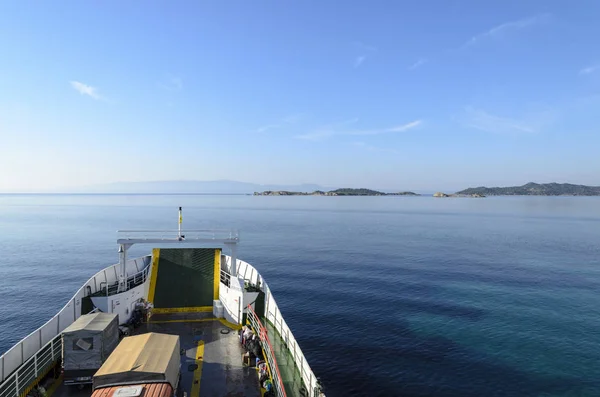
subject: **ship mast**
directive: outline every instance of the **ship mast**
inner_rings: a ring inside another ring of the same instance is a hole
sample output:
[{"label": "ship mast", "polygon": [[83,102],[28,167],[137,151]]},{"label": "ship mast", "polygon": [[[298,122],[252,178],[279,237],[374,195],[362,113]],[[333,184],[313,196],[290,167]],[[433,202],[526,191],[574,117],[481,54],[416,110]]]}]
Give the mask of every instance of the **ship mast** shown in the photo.
[{"label": "ship mast", "polygon": [[182,238],[181,232],[182,218],[182,208],[180,205],[179,209],[179,213],[178,228],[178,238],[181,242]]},{"label": "ship mast", "polygon": [[186,230],[186,235],[182,235],[182,207],[178,207],[179,211],[179,216],[177,234],[175,238],[173,230],[124,230],[118,231],[119,236],[117,240],[119,257],[118,293],[127,291],[127,278],[128,276],[126,266],[128,249],[135,244],[152,244],[157,248],[165,245],[178,244],[189,246],[202,246],[209,244],[213,247],[218,243],[230,248],[231,266],[230,274],[237,277],[237,245],[239,242],[239,234],[237,230]]}]

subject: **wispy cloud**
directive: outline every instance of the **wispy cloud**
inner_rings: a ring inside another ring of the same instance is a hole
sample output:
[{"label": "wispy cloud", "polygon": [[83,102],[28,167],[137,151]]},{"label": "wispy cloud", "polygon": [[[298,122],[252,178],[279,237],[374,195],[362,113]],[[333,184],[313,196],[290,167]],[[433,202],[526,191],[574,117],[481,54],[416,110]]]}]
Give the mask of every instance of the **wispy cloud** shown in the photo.
[{"label": "wispy cloud", "polygon": [[389,128],[382,129],[366,130],[351,131],[347,132],[347,135],[363,135],[361,136],[370,135],[377,135],[387,133],[404,132],[417,127],[422,124],[422,120],[417,120],[401,125],[394,126]]},{"label": "wispy cloud", "polygon": [[365,60],[366,58],[366,56],[358,56],[355,60],[354,64],[354,68],[356,68],[360,67]]},{"label": "wispy cloud", "polygon": [[304,116],[303,114],[293,114],[283,118],[282,121],[289,124],[294,123],[301,121]]},{"label": "wispy cloud", "polygon": [[318,128],[308,133],[295,136],[299,139],[318,141],[334,136],[340,135],[355,136],[365,136],[404,132],[419,126],[422,122],[421,120],[417,120],[401,125],[386,128],[362,130],[353,130],[345,128],[347,126],[356,123],[359,119],[351,119],[343,122]]},{"label": "wispy cloud", "polygon": [[463,44],[459,49],[464,49],[486,41],[500,39],[513,32],[519,31],[524,29],[541,23],[546,22],[550,19],[550,14],[539,14],[534,16],[514,21],[503,23],[492,28],[482,33],[476,35],[472,37]]},{"label": "wispy cloud", "polygon": [[465,107],[465,117],[463,122],[466,126],[487,132],[496,133],[534,133],[538,132],[541,126],[539,121],[529,120],[521,120],[494,115],[482,110],[471,107]]},{"label": "wispy cloud", "polygon": [[600,63],[598,63],[584,68],[579,71],[579,74],[582,75],[590,74],[595,72],[600,69]]},{"label": "wispy cloud", "polygon": [[384,148],[371,145],[368,144],[364,142],[351,142],[350,144],[355,147],[363,149],[366,151],[375,152],[395,153],[395,154],[399,153],[399,151],[394,149],[388,148]]},{"label": "wispy cloud", "polygon": [[377,48],[375,46],[369,45],[359,41],[357,41],[352,44],[363,52],[376,52],[377,50]]},{"label": "wispy cloud", "polygon": [[281,126],[281,124],[268,124],[270,125],[265,125],[260,127],[256,129],[256,132],[262,133],[272,129],[280,128]]},{"label": "wispy cloud", "polygon": [[169,74],[168,74],[165,80],[161,81],[158,85],[159,87],[168,91],[175,92],[181,91],[183,88],[183,82],[182,78]]},{"label": "wispy cloud", "polygon": [[428,62],[428,60],[424,58],[421,58],[408,67],[408,70],[415,70],[422,66],[423,65]]},{"label": "wispy cloud", "polygon": [[77,81],[71,81],[70,83],[72,87],[82,95],[86,95],[94,99],[98,100],[102,98],[97,92],[97,88],[91,86]]},{"label": "wispy cloud", "polygon": [[299,139],[312,140],[320,140],[337,134],[339,130],[342,130],[356,123],[360,120],[358,118],[354,118],[321,126],[314,129],[311,132],[295,136],[295,138]]},{"label": "wispy cloud", "polygon": [[377,48],[373,46],[365,44],[361,42],[354,42],[353,45],[356,49],[358,55],[356,56],[353,64],[354,68],[358,68],[367,60],[368,56],[376,52],[377,52]]},{"label": "wispy cloud", "polygon": [[255,132],[259,133],[263,133],[270,130],[282,128],[288,125],[294,124],[298,122],[302,119],[302,114],[293,114],[283,118],[279,121],[274,123],[264,125],[260,127],[255,129]]}]

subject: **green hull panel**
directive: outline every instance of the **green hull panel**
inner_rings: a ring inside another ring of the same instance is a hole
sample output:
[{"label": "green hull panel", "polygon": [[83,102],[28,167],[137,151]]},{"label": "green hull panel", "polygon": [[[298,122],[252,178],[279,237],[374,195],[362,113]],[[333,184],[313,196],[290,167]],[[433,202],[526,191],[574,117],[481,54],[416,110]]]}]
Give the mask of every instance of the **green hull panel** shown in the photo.
[{"label": "green hull panel", "polygon": [[204,249],[190,248],[188,249],[160,249],[157,276],[154,297],[154,308],[184,308],[213,306],[215,279],[215,249]]}]

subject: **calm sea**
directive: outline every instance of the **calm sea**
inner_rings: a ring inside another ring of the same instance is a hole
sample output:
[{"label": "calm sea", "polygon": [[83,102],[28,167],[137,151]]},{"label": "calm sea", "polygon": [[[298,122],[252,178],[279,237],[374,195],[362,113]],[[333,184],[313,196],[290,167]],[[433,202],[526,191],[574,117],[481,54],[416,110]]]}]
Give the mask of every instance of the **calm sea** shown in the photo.
[{"label": "calm sea", "polygon": [[[184,206],[184,228],[238,228],[241,232],[240,258],[254,265],[268,281],[281,309],[314,370],[322,379],[329,396],[599,396],[600,388],[600,198],[534,197],[467,199],[436,199],[427,197],[295,197],[117,195],[0,195],[0,352],[7,349],[53,316],[93,272],[117,262],[116,229],[177,228],[177,206]],[[145,248],[135,248],[131,255],[146,254]]]}]

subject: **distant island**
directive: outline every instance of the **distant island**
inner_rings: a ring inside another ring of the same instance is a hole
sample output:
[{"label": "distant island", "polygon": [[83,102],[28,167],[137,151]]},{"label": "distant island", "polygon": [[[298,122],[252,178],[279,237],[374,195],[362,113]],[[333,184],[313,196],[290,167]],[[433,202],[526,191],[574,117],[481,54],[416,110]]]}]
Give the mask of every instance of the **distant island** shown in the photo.
[{"label": "distant island", "polygon": [[466,195],[497,196],[600,196],[600,186],[591,186],[562,183],[552,183],[540,184],[531,182],[522,186],[508,187],[480,187],[470,188],[457,192],[456,195]]},{"label": "distant island", "polygon": [[[0,193],[31,193],[54,194],[235,194],[269,196],[297,195],[307,196],[311,195],[316,196],[424,196],[431,197],[433,194],[418,194],[411,191],[385,192],[369,189],[339,188],[335,186],[324,186],[312,183],[288,185],[264,184],[226,180],[201,181],[197,180],[176,180],[174,181],[118,182],[109,184],[88,186],[75,188],[58,188],[53,190],[1,192]],[[432,196],[437,197],[471,197],[476,198],[490,196],[600,196],[600,186],[591,186],[563,183],[549,183],[543,184],[530,182],[522,186],[506,187],[473,187],[453,193],[438,192]]]},{"label": "distant island", "polygon": [[311,192],[278,191],[273,191],[269,190],[261,192],[254,192],[254,196],[421,196],[413,192],[384,193],[384,192],[361,188],[357,189],[349,188],[342,188],[330,191],[324,191],[318,190]]},{"label": "distant island", "polygon": [[472,198],[482,198],[486,197],[485,195],[478,193],[460,193],[448,194],[440,192],[433,193],[433,197],[439,198],[448,197]]}]

